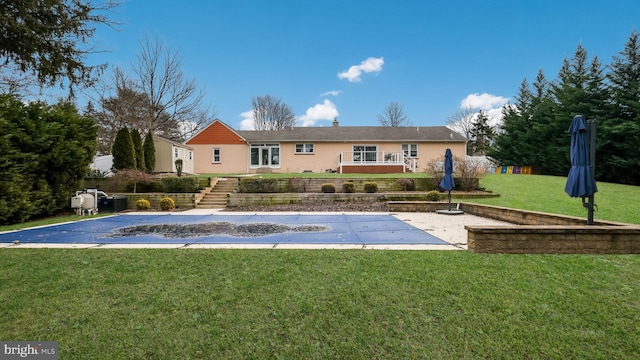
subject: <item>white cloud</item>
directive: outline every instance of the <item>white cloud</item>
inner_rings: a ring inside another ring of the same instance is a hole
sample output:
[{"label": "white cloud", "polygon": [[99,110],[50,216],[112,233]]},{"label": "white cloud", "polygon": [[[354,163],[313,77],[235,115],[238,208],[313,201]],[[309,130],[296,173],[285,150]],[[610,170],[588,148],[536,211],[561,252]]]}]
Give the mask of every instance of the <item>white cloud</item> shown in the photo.
[{"label": "white cloud", "polygon": [[486,113],[488,120],[488,124],[494,128],[502,124],[502,116],[503,118],[502,110],[502,106],[498,108],[493,108],[486,111]]},{"label": "white cloud", "polygon": [[253,110],[249,110],[244,112],[240,114],[240,117],[242,117],[239,130],[254,130]]},{"label": "white cloud", "polygon": [[314,106],[307,109],[305,115],[300,116],[298,119],[300,122],[300,126],[306,127],[310,126],[314,126],[316,121],[323,120],[332,120],[336,118],[339,114],[336,107],[334,103],[327,99],[325,99],[323,103],[314,105]]},{"label": "white cloud", "polygon": [[461,107],[482,110],[489,110],[501,107],[509,102],[509,98],[506,98],[501,96],[497,96],[486,93],[479,94],[478,92],[473,94],[469,94],[466,98],[461,101]]},{"label": "white cloud", "polygon": [[362,73],[369,73],[373,72],[378,73],[382,70],[382,67],[384,63],[383,57],[378,58],[370,57],[365,60],[359,65],[353,65],[346,71],[338,73],[338,79],[346,79],[350,82],[358,82],[361,80],[360,77]]},{"label": "white cloud", "polygon": [[333,90],[325,92],[319,95],[322,97],[329,96],[329,95],[333,96],[337,96],[343,91],[341,90]]}]

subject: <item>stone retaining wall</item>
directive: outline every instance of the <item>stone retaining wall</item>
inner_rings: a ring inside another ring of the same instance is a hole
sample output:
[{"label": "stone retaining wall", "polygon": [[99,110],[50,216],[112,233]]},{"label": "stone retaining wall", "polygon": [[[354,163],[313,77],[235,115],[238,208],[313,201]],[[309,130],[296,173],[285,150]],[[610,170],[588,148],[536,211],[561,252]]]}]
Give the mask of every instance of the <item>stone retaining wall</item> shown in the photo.
[{"label": "stone retaining wall", "polygon": [[190,209],[195,207],[195,193],[135,193],[137,194],[129,193],[125,193],[121,194],[113,194],[117,195],[127,196],[127,206],[129,210],[136,210],[136,202],[140,199],[145,199],[151,202],[151,209],[160,210],[160,200],[166,197],[169,197],[173,199],[177,208],[182,209]]},{"label": "stone retaining wall", "polygon": [[[501,253],[520,254],[524,253],[547,254],[640,254],[640,226],[615,222],[595,221],[595,225],[586,225],[586,218],[566,216],[477,204],[460,203],[460,209],[469,214],[512,223],[512,226],[491,226],[469,225],[465,226],[468,232],[468,250],[475,253]],[[388,202],[389,211],[430,212],[447,208],[446,203],[436,202]]]},{"label": "stone retaining wall", "polygon": [[[239,206],[264,205],[291,204],[303,204],[322,203],[339,201],[343,202],[352,201],[388,201],[390,205],[394,202],[411,202],[425,204],[426,192],[395,192],[361,193],[321,193],[230,193],[228,206],[232,207]],[[455,198],[482,198],[499,196],[498,194],[476,193],[456,193]],[[446,206],[446,202],[434,202],[434,206]],[[407,211],[424,211],[417,208],[414,210],[404,210]],[[420,205],[419,208],[423,207],[425,205]]]},{"label": "stone retaining wall", "polygon": [[576,226],[536,226],[528,225],[524,226],[502,227],[478,226],[469,225],[464,227],[468,230],[468,250],[475,253],[502,253],[519,254],[524,253],[543,254],[640,254],[640,227],[628,226],[590,226],[586,225]]}]

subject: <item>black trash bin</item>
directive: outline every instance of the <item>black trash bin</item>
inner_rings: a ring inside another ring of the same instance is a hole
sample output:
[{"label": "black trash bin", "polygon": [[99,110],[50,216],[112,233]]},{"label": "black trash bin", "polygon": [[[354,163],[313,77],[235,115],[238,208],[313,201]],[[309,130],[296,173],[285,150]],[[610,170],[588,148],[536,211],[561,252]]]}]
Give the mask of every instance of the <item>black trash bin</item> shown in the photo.
[{"label": "black trash bin", "polygon": [[98,200],[98,208],[99,212],[111,213],[114,212],[120,212],[128,209],[127,196],[109,196],[107,197],[100,197]]}]

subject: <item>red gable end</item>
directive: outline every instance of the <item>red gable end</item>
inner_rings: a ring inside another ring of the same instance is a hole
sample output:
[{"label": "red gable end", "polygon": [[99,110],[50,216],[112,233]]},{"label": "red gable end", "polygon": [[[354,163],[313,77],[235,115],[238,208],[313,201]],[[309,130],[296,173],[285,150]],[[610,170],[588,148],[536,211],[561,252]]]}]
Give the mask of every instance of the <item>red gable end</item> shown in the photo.
[{"label": "red gable end", "polygon": [[216,119],[216,120],[193,137],[186,142],[187,145],[205,144],[246,144],[246,141],[235,132],[223,123]]}]

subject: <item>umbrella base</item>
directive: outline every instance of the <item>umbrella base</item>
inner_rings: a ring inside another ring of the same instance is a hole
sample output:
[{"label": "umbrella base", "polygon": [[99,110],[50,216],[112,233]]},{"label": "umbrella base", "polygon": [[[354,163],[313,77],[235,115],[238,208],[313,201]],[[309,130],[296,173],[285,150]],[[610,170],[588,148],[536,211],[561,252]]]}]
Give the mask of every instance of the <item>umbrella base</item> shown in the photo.
[{"label": "umbrella base", "polygon": [[436,210],[436,213],[440,214],[449,215],[456,215],[463,214],[464,212],[464,211],[456,209],[451,209],[453,210]]}]

